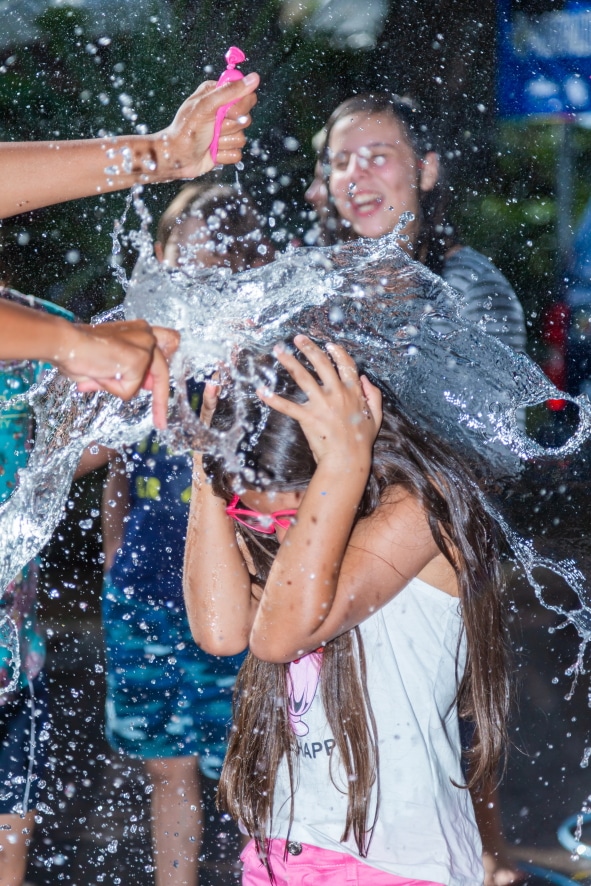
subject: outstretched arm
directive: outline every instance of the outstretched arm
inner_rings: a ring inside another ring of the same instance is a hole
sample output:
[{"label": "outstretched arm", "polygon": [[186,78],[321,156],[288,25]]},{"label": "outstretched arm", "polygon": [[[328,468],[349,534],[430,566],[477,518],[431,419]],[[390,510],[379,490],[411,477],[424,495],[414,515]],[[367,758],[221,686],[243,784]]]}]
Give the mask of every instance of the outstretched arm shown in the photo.
[{"label": "outstretched arm", "polygon": [[81,391],[105,390],[128,400],[142,388],[152,390],[154,423],[159,428],[165,428],[169,391],[169,377],[167,360],[178,347],[179,337],[176,331],[157,327],[152,328],[143,320],[113,322],[92,326],[71,323],[60,317],[9,302],[0,301],[0,360],[28,359],[51,363],[59,368],[61,372],[77,382]]},{"label": "outstretched arm", "polygon": [[244,130],[250,123],[250,111],[256,102],[255,91],[260,81],[255,73],[217,88],[214,82],[205,82],[182,104],[170,126],[158,133],[150,135],[135,135],[85,140],[0,143],[0,219],[52,204],[127,188],[136,183],[151,183],[196,177],[212,169],[213,163],[209,149],[213,135],[216,111],[230,101],[238,100],[228,111],[223,123],[216,163],[221,164],[237,163],[241,158],[245,139]]},{"label": "outstretched arm", "polygon": [[[195,454],[190,510],[186,540],[183,577],[185,604],[192,633],[197,644],[210,654],[231,655],[241,652],[247,647],[257,602],[252,594],[250,577],[245,560],[238,546],[233,522],[225,512],[226,502],[215,496],[203,472],[201,454]],[[210,384],[205,389],[201,420],[209,425],[217,398],[216,388]]]}]

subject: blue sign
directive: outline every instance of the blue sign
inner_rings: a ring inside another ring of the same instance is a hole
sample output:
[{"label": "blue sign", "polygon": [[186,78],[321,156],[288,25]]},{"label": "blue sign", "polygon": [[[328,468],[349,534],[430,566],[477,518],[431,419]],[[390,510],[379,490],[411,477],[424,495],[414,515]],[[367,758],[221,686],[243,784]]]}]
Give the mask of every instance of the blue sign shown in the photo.
[{"label": "blue sign", "polygon": [[534,17],[519,12],[512,16],[510,0],[498,0],[499,18],[498,47],[498,108],[501,116],[570,115],[591,112],[591,3],[568,2],[562,10],[545,12]]}]

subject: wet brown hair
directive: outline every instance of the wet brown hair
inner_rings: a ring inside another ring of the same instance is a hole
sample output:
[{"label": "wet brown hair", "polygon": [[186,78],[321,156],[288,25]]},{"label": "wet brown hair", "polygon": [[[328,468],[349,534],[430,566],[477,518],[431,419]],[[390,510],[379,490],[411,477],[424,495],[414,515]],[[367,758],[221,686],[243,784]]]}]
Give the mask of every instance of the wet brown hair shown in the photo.
[{"label": "wet brown hair", "polygon": [[184,186],[169,205],[160,218],[157,230],[157,239],[164,249],[176,226],[182,224],[188,217],[196,217],[209,227],[212,249],[220,258],[220,264],[226,263],[234,272],[257,266],[270,259],[270,247],[262,233],[265,222],[249,195],[233,186],[208,182],[197,182]]},{"label": "wet brown hair", "polygon": [[[503,586],[497,525],[485,508],[478,488],[458,458],[440,439],[415,423],[389,389],[380,383],[384,399],[384,420],[374,446],[371,472],[356,518],[369,516],[379,505],[390,486],[399,486],[416,498],[426,512],[434,541],[455,571],[459,588],[467,652],[465,671],[458,681],[456,702],[460,716],[474,721],[475,735],[469,754],[469,787],[483,786],[494,778],[507,740],[506,722],[510,698],[505,630],[501,599]],[[234,723],[219,788],[219,804],[244,823],[265,858],[278,766],[286,758],[292,793],[290,822],[293,818],[293,791],[297,746],[288,718],[286,683],[287,665],[262,662],[249,653],[237,680],[234,699]],[[367,690],[363,644],[358,627],[326,644],[319,678],[325,711],[348,777],[348,810],[342,840],[352,832],[361,857],[366,855],[375,819],[370,821],[370,796],[378,775],[378,737]],[[315,471],[315,462],[299,423],[261,404],[252,388],[246,394],[248,431],[239,447],[243,466],[239,475],[227,472],[222,461],[211,455],[204,457],[204,467],[212,481],[214,493],[228,501],[241,489],[289,491],[305,489]],[[263,587],[279,546],[275,536],[260,536],[236,523],[254,562],[253,582]],[[237,397],[244,403],[244,392],[233,391],[218,403],[213,425],[223,431],[235,421]],[[306,398],[279,366],[277,392],[300,402]]]},{"label": "wet brown hair", "polygon": [[[431,151],[438,153],[432,134],[431,127],[417,103],[392,93],[368,93],[353,96],[342,103],[333,111],[326,124],[324,146],[321,156],[327,187],[329,191],[329,210],[324,225],[326,229],[326,243],[335,242],[334,232],[340,229],[336,221],[339,217],[328,187],[330,168],[328,147],[332,130],[340,120],[353,114],[365,114],[371,116],[383,116],[388,114],[400,124],[417,159],[421,160]],[[437,274],[441,272],[446,252],[458,243],[456,232],[448,217],[448,212],[451,194],[444,182],[444,173],[440,168],[440,177],[434,188],[429,191],[419,191],[419,227],[415,257]]]}]

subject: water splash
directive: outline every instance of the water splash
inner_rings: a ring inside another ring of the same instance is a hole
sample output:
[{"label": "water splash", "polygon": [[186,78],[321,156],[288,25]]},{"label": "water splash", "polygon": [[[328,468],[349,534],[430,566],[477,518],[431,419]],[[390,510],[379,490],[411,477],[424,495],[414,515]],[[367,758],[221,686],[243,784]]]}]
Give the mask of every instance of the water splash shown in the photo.
[{"label": "water splash", "polygon": [[[140,257],[127,289],[123,310],[126,317],[138,317],[182,331],[181,347],[173,363],[174,394],[164,440],[174,451],[215,450],[231,462],[243,431],[240,421],[225,435],[202,426],[188,404],[185,378],[204,379],[221,361],[232,373],[237,350],[245,347],[257,353],[269,352],[277,340],[289,340],[302,330],[319,341],[334,340],[344,344],[369,373],[388,382],[418,421],[437,431],[488,480],[515,476],[526,459],[566,457],[591,435],[591,405],[586,397],[571,397],[558,392],[528,356],[517,354],[463,319],[459,313],[460,296],[422,265],[412,261],[397,244],[398,231],[379,240],[360,240],[337,247],[291,249],[267,266],[231,276],[228,270],[170,270],[155,261],[148,232],[149,216],[137,190],[129,199],[142,219],[141,229],[129,236]],[[13,496],[0,509],[0,581],[3,587],[48,540],[59,520],[77,462],[84,448],[94,442],[117,449],[142,439],[151,428],[150,395],[143,393],[129,404],[107,394],[78,395],[74,386],[56,372],[26,396],[36,412],[38,434],[34,450]],[[581,650],[572,672],[581,670],[584,648],[591,638],[591,609],[585,578],[572,560],[555,562],[541,556],[499,514],[499,519],[541,602],[575,626],[581,638]],[[520,410],[561,396],[578,407],[578,426],[565,445],[548,450],[525,434],[519,421]],[[581,607],[575,610],[549,604],[533,572],[540,567],[550,569],[575,591]],[[260,378],[254,366],[251,371],[261,383],[272,384],[273,378]]]},{"label": "water splash", "polygon": [[[334,248],[293,248],[270,265],[233,276],[220,271],[170,272],[145,254],[132,275],[124,305],[126,315],[172,326],[183,332],[179,358],[182,374],[202,377],[219,361],[231,364],[234,351],[242,347],[267,353],[279,339],[289,339],[302,330],[321,342],[330,339],[341,342],[367,370],[390,384],[415,416],[469,455],[477,467],[493,476],[515,472],[521,460],[543,456],[562,457],[576,450],[591,430],[591,406],[587,398],[560,394],[538,367],[526,355],[518,354],[459,316],[460,296],[421,264],[411,261],[396,243],[396,232],[379,240],[360,240]],[[547,449],[525,434],[520,426],[519,411],[559,396],[570,400],[579,408],[579,426],[564,446]],[[181,427],[188,444],[197,419]]]},{"label": "water splash", "polygon": [[[3,589],[49,540],[63,513],[63,507],[80,457],[84,449],[96,441],[115,448],[125,446],[142,438],[151,430],[150,397],[144,392],[128,404],[105,393],[79,395],[74,384],[54,370],[40,384],[9,402],[13,406],[20,402],[29,402],[35,413],[37,430],[35,444],[26,469],[19,472],[19,485],[0,509],[0,582]],[[107,314],[103,319],[110,319],[117,314]]]}]

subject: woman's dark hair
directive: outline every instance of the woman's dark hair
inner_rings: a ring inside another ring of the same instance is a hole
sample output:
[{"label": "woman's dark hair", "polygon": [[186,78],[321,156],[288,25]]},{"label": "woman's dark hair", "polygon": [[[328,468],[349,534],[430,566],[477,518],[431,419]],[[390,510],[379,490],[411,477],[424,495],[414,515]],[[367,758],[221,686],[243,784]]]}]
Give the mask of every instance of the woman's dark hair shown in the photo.
[{"label": "woman's dark hair", "polygon": [[[432,128],[417,103],[392,93],[358,94],[343,102],[333,112],[325,125],[325,138],[322,158],[324,173],[328,184],[330,169],[328,147],[333,127],[344,117],[359,113],[375,116],[389,114],[400,123],[417,158],[422,159],[431,151],[438,153],[432,133]],[[445,255],[457,242],[456,231],[447,216],[451,195],[443,180],[444,171],[440,170],[440,177],[434,188],[429,191],[419,191],[419,229],[415,257],[436,273],[441,273]],[[327,242],[334,242],[338,224],[334,222],[338,215],[329,191],[329,211],[325,222]]]},{"label": "woman's dark hair", "polygon": [[[506,721],[509,703],[507,652],[501,602],[502,582],[497,525],[484,508],[479,491],[461,463],[444,443],[412,421],[391,391],[380,384],[384,397],[384,419],[374,447],[371,473],[356,518],[369,516],[379,505],[388,487],[398,485],[417,499],[426,512],[433,537],[457,576],[467,650],[466,667],[457,689],[456,703],[460,715],[475,722],[475,737],[469,753],[469,787],[481,786],[494,777],[506,742]],[[297,747],[288,716],[286,684],[287,665],[262,662],[249,653],[238,677],[234,699],[234,723],[219,789],[218,802],[236,818],[241,818],[264,858],[266,851],[276,775],[282,758],[286,758],[292,789]],[[326,644],[320,678],[323,703],[348,778],[348,811],[343,840],[352,830],[360,855],[366,855],[374,823],[369,821],[370,795],[377,778],[378,749],[376,729],[366,686],[363,646],[358,627]],[[204,466],[217,495],[229,501],[237,490],[305,490],[316,468],[313,456],[298,422],[264,406],[251,389],[247,394],[248,430],[241,444],[242,469],[239,476],[228,471],[216,456],[204,456]],[[264,586],[279,545],[275,536],[260,536],[236,523],[252,559],[255,585]],[[232,392],[218,403],[213,425],[222,431],[233,425],[240,393]],[[306,398],[279,365],[277,393],[300,402]]]}]

